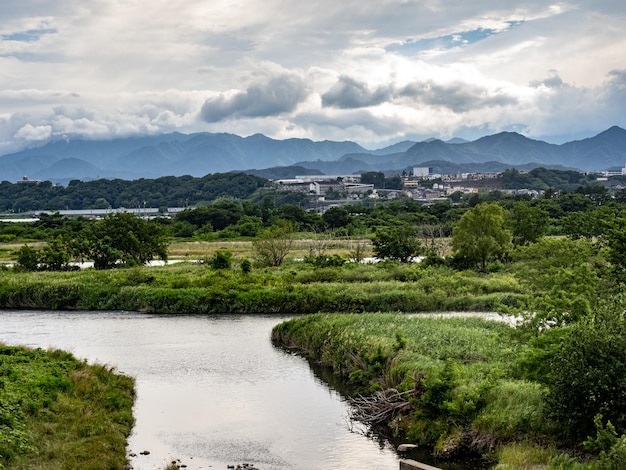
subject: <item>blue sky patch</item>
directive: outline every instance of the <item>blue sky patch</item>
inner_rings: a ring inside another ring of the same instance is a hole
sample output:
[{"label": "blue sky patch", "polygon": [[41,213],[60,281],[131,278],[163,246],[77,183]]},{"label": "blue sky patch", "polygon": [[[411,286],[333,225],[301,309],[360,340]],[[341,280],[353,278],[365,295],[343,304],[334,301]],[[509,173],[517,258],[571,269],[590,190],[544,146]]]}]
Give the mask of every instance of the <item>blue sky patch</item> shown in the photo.
[{"label": "blue sky patch", "polygon": [[58,31],[55,29],[38,29],[36,30],[30,30],[8,34],[0,36],[2,40],[10,41],[29,42],[34,42],[39,40],[43,35],[56,33]]},{"label": "blue sky patch", "polygon": [[[475,30],[461,32],[434,38],[414,39],[407,39],[401,44],[395,44],[386,48],[387,51],[400,53],[404,55],[416,55],[422,52],[433,50],[444,50],[466,46],[470,44],[476,43],[492,35],[502,32],[498,30],[480,28]],[[522,21],[510,21],[508,29],[520,25]]]}]

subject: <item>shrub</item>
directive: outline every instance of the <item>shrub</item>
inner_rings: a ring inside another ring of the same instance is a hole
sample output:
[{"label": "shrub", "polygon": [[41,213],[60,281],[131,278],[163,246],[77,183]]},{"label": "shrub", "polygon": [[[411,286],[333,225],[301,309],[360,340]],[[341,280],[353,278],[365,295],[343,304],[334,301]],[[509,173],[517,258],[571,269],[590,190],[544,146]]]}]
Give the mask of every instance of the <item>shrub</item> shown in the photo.
[{"label": "shrub", "polygon": [[17,253],[17,262],[16,267],[18,270],[31,271],[36,271],[38,268],[40,260],[40,256],[39,251],[31,247],[25,245],[19,249]]},{"label": "shrub", "polygon": [[232,264],[232,253],[229,251],[218,250],[213,256],[210,261],[210,266],[211,264],[212,269],[218,270],[223,269],[230,269]]},{"label": "shrub", "polygon": [[623,379],[626,375],[626,315],[624,311],[625,299],[619,298],[612,302],[603,304],[597,308],[593,317],[586,318],[554,335],[556,342],[548,341],[543,346],[545,365],[541,368],[537,378],[547,384],[549,388],[547,403],[549,413],[559,424],[564,433],[569,437],[581,440],[594,433],[596,428],[595,419],[599,414],[612,423],[618,434],[626,433],[626,383]]},{"label": "shrub", "polygon": [[250,273],[252,268],[252,263],[247,259],[243,259],[240,264],[241,269],[243,274],[246,275]]}]

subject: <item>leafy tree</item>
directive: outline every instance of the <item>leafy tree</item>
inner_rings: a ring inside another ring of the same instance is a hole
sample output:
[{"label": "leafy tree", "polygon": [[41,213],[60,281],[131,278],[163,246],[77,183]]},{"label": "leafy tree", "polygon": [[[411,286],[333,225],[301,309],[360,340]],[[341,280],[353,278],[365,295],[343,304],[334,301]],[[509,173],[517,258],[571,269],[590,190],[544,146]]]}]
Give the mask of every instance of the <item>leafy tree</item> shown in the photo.
[{"label": "leafy tree", "polygon": [[196,227],[192,224],[186,221],[177,221],[170,225],[169,231],[171,236],[181,238],[189,238],[193,236],[195,231],[196,231]]},{"label": "leafy tree", "polygon": [[375,235],[372,240],[374,255],[381,259],[387,259],[396,260],[405,263],[409,262],[414,257],[422,253],[423,248],[412,226],[404,225],[396,227],[384,228],[377,230]]},{"label": "leafy tree", "polygon": [[289,221],[293,224],[295,230],[296,229],[306,227],[311,224],[312,219],[311,214],[306,211],[301,207],[296,205],[288,204],[282,206],[276,210],[274,216],[277,220],[281,219]]},{"label": "leafy tree", "polygon": [[384,173],[380,172],[365,172],[361,174],[361,183],[366,184],[373,184],[375,188],[384,188],[385,184],[385,177]]},{"label": "leafy tree", "polygon": [[456,255],[484,271],[490,261],[504,259],[508,254],[511,248],[511,233],[504,228],[505,212],[497,203],[482,203],[467,211],[453,229],[452,248]]},{"label": "leafy tree", "polygon": [[70,253],[71,249],[69,247],[67,242],[60,237],[57,237],[41,249],[39,258],[40,264],[40,269],[54,271],[63,271],[69,269],[69,262],[71,257]]},{"label": "leafy tree", "polygon": [[109,202],[104,198],[101,197],[96,199],[92,206],[93,209],[109,209],[111,206]]},{"label": "leafy tree", "polygon": [[240,218],[234,228],[240,236],[249,237],[254,237],[262,230],[263,226],[263,222],[261,218],[262,217],[245,215]]},{"label": "leafy tree", "polygon": [[167,242],[162,233],[162,227],[128,213],[118,212],[120,213],[111,214],[87,227],[77,239],[78,251],[87,258],[93,260],[95,269],[109,269],[121,264],[126,266],[143,265],[157,257],[163,260],[167,260]]},{"label": "leafy tree", "polygon": [[211,221],[211,215],[207,207],[200,207],[192,209],[186,209],[176,214],[175,219],[178,222],[185,222],[193,225],[197,228],[200,228]]},{"label": "leafy tree", "polygon": [[614,210],[606,206],[602,206],[591,210],[587,210],[583,212],[570,212],[561,219],[561,223],[564,233],[568,236],[575,239],[580,238],[586,238],[590,239],[604,235],[614,222],[616,217]]},{"label": "leafy tree", "polygon": [[40,258],[39,251],[29,246],[23,245],[17,252],[17,256],[16,269],[24,271],[37,271],[39,267]]},{"label": "leafy tree", "polygon": [[401,190],[403,187],[403,181],[401,177],[397,175],[396,176],[392,176],[384,179],[384,189],[390,189]]},{"label": "leafy tree", "polygon": [[209,220],[214,230],[222,230],[231,225],[236,224],[239,219],[243,216],[243,211],[240,201],[223,198],[216,200],[207,207],[207,209]]},{"label": "leafy tree", "polygon": [[615,220],[613,227],[607,232],[605,239],[608,247],[608,252],[607,257],[612,266],[612,270],[616,278],[620,282],[626,282],[626,218],[623,217]]},{"label": "leafy tree", "polygon": [[597,184],[593,184],[595,185],[581,186],[577,188],[576,193],[584,195],[590,199],[599,206],[604,205],[611,199],[611,196],[608,189],[604,186]]},{"label": "leafy tree", "polygon": [[288,221],[280,220],[267,229],[265,229],[253,243],[254,250],[260,263],[265,266],[272,266],[276,267],[281,265],[293,246],[293,235],[294,229],[293,224]]},{"label": "leafy tree", "polygon": [[347,226],[351,220],[349,212],[345,208],[341,207],[331,207],[322,214],[322,218],[323,222],[333,229]]},{"label": "leafy tree", "polygon": [[250,273],[252,269],[252,263],[247,259],[243,259],[240,264],[240,268],[241,268],[243,274],[246,275]]},{"label": "leafy tree", "polygon": [[539,207],[533,207],[525,202],[519,202],[514,207],[511,213],[511,219],[513,242],[517,245],[526,245],[535,242],[544,235],[547,229],[549,221],[549,216],[547,212]]}]

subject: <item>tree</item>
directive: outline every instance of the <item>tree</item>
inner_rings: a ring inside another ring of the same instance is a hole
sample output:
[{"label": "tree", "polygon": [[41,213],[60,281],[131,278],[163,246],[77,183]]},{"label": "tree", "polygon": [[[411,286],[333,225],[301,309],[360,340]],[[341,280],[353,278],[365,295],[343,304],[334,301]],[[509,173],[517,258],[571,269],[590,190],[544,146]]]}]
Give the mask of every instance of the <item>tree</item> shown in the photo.
[{"label": "tree", "polygon": [[452,246],[455,255],[484,271],[490,261],[504,259],[512,247],[511,241],[512,237],[510,232],[504,228],[505,218],[505,211],[496,203],[483,203],[477,205],[465,213],[453,229]]},{"label": "tree", "polygon": [[262,265],[275,267],[280,266],[293,246],[293,236],[294,228],[291,222],[280,220],[267,229],[265,229],[253,243],[253,246],[259,261]]},{"label": "tree", "polygon": [[414,257],[422,253],[422,246],[413,228],[409,224],[396,227],[384,228],[377,230],[375,235],[372,240],[374,255],[381,259],[387,259],[396,260],[405,263],[409,262]]},{"label": "tree", "polygon": [[349,212],[343,207],[338,207],[334,206],[336,207],[331,207],[322,214],[322,219],[330,228],[334,229],[347,226],[351,220]]},{"label": "tree", "polygon": [[385,177],[384,173],[380,172],[365,172],[361,174],[361,183],[366,184],[373,184],[376,189],[384,188],[385,184]]},{"label": "tree", "polygon": [[217,270],[223,270],[230,269],[232,264],[232,252],[225,250],[218,250],[211,259],[210,262],[212,269]]},{"label": "tree", "polygon": [[263,227],[263,222],[261,217],[245,215],[240,218],[233,228],[237,231],[240,236],[255,237]]},{"label": "tree", "polygon": [[514,207],[511,214],[512,234],[515,245],[526,245],[535,242],[545,234],[549,221],[549,216],[547,212],[539,207],[531,207],[527,202],[519,202]]},{"label": "tree", "polygon": [[40,269],[52,271],[64,271],[69,269],[69,262],[71,257],[70,253],[71,249],[69,248],[68,243],[61,237],[57,237],[51,241],[40,250]]},{"label": "tree", "polygon": [[108,269],[116,267],[120,264],[125,266],[144,265],[156,257],[167,261],[167,242],[162,231],[162,227],[128,213],[115,213],[95,222],[84,230],[76,241],[80,253],[87,258],[93,260],[95,269]]},{"label": "tree", "polygon": [[37,271],[39,267],[40,257],[39,251],[29,246],[23,245],[17,252],[17,260],[16,267],[18,270],[29,271]]},{"label": "tree", "polygon": [[591,239],[597,237],[602,237],[614,224],[616,218],[616,214],[614,210],[607,206],[603,206],[583,212],[572,212],[565,215],[560,221],[562,226],[563,232],[568,236],[574,239],[583,238]]},{"label": "tree", "polygon": [[612,270],[616,278],[620,282],[626,282],[626,218],[620,218],[615,221],[613,226],[606,234],[606,240],[608,248],[608,252],[607,257],[612,266]]},{"label": "tree", "polygon": [[392,189],[399,190],[403,189],[403,181],[401,177],[397,175],[396,175],[384,179],[384,188],[387,189]]}]

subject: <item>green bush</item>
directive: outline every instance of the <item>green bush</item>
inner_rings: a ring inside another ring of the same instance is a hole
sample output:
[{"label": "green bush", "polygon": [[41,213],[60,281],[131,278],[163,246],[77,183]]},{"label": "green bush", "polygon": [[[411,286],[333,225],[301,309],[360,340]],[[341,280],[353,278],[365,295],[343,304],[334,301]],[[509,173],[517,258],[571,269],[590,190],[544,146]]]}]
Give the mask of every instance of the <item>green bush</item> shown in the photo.
[{"label": "green bush", "polygon": [[580,441],[594,433],[596,428],[595,417],[601,414],[605,420],[610,421],[620,435],[626,433],[626,349],[626,317],[624,308],[625,302],[623,298],[619,297],[614,300],[598,306],[593,317],[584,319],[573,325],[545,336],[545,342],[540,339],[535,342],[536,352],[531,356],[527,367],[541,360],[544,364],[535,371],[535,378],[548,385],[547,405],[550,416],[557,422],[565,435]]},{"label": "green bush", "polygon": [[210,266],[211,264],[212,269],[216,270],[225,269],[230,269],[232,265],[232,252],[225,250],[218,250],[213,256],[210,261]]}]

